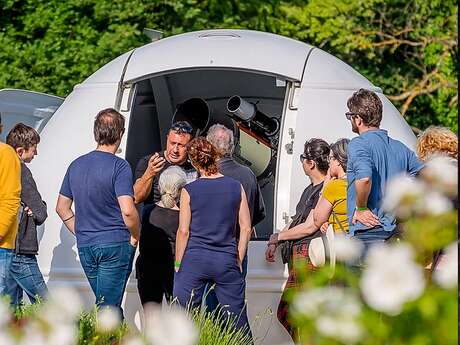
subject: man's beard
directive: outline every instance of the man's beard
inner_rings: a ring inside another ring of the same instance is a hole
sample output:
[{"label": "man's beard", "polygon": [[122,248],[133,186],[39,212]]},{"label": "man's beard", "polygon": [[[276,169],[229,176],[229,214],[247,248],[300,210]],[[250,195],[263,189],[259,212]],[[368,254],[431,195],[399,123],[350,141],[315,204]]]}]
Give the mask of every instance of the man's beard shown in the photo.
[{"label": "man's beard", "polygon": [[358,128],[353,119],[351,120],[352,132],[359,134],[359,132]]}]

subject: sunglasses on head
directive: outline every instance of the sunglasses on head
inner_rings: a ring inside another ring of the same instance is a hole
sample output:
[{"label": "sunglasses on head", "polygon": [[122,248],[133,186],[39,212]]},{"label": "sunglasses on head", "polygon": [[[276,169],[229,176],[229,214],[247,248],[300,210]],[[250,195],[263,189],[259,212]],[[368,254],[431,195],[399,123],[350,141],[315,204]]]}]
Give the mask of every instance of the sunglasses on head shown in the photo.
[{"label": "sunglasses on head", "polygon": [[193,129],[188,123],[184,122],[176,122],[171,126],[170,130],[180,133],[191,134],[193,133]]}]

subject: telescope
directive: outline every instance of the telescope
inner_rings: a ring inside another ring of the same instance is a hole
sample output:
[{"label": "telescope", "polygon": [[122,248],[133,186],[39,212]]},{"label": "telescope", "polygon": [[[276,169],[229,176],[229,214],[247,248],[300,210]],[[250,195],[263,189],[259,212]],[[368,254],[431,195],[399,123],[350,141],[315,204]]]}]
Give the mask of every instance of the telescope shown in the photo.
[{"label": "telescope", "polygon": [[277,118],[272,118],[266,115],[257,109],[256,105],[244,100],[241,96],[235,95],[230,97],[227,103],[227,110],[245,123],[247,127],[263,137],[270,137],[274,135],[278,132],[280,126]]},{"label": "telescope", "polygon": [[193,130],[192,136],[198,136],[203,133],[208,125],[210,118],[210,110],[207,102],[201,98],[191,98],[178,105],[172,119],[172,124],[178,121],[186,121],[192,126]]}]

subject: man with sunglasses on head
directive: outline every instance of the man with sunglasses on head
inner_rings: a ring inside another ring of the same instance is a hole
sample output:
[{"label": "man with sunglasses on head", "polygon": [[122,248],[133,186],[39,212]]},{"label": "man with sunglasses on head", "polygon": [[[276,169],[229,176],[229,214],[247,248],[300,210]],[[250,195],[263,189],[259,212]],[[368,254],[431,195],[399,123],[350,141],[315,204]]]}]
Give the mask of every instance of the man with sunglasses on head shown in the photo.
[{"label": "man with sunglasses on head", "polygon": [[[173,124],[169,130],[166,139],[166,147],[164,151],[151,154],[140,159],[135,170],[135,182],[134,186],[135,204],[143,203],[142,218],[142,231],[156,231],[149,221],[149,217],[156,204],[160,201],[159,180],[161,173],[171,166],[178,166],[186,172],[187,182],[191,182],[197,178],[197,172],[188,160],[186,146],[193,137],[194,131],[192,126],[187,121],[178,121]],[[163,296],[172,297],[172,288],[168,282],[167,275],[169,271],[164,255],[165,251],[170,250],[170,244],[157,232],[150,232],[148,244],[141,236],[139,247],[140,254],[136,262],[136,276],[138,280],[138,290],[143,304],[150,302],[161,303]]]},{"label": "man with sunglasses on head", "polygon": [[380,124],[382,119],[383,105],[376,93],[365,89],[360,89],[351,96],[347,102],[348,111],[345,115],[351,123],[352,131],[360,135],[351,140],[348,146],[348,155],[347,174],[348,180],[347,203],[347,213],[350,235],[362,241],[365,249],[363,255],[365,255],[370,245],[382,242],[394,235],[396,228],[395,216],[382,209],[382,201],[387,182],[396,175],[404,173],[414,176],[421,170],[422,164],[413,151],[400,142],[389,137],[386,130],[380,129]]},{"label": "man with sunglasses on head", "polygon": [[189,123],[185,121],[178,121],[172,125],[167,134],[166,147],[164,151],[151,154],[140,159],[137,165],[135,173],[135,178],[134,191],[136,204],[144,203],[144,208],[149,205],[160,201],[160,193],[158,189],[158,184],[160,173],[170,166],[175,165],[179,166],[186,172],[188,179],[192,180],[197,177],[197,173],[191,164],[187,159],[186,145],[193,138],[193,129]]}]

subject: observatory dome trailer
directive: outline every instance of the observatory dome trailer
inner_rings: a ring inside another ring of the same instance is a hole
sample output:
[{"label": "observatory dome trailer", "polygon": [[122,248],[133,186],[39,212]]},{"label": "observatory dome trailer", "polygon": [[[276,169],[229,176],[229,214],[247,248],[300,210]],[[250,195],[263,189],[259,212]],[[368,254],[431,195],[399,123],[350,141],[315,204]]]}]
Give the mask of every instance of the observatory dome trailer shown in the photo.
[{"label": "observatory dome trailer", "polygon": [[[42,195],[49,205],[49,217],[40,233],[41,241],[39,263],[49,285],[65,285],[77,288],[89,304],[94,303],[90,288],[80,265],[74,239],[53,210],[64,174],[71,161],[95,148],[92,130],[95,115],[103,108],[115,107],[126,117],[128,126],[118,155],[128,161],[134,169],[140,157],[164,149],[166,133],[172,121],[185,118],[191,121],[196,131],[204,134],[213,123],[222,123],[233,130],[238,141],[235,153],[236,159],[251,168],[258,178],[267,209],[267,217],[257,227],[249,246],[249,266],[247,280],[247,295],[249,316],[252,322],[257,319],[258,326],[253,326],[254,335],[264,339],[263,344],[277,344],[288,341],[287,334],[269,310],[275,311],[287,276],[286,268],[279,262],[266,264],[264,254],[270,234],[280,230],[288,223],[302,191],[309,182],[304,173],[298,158],[307,139],[315,137],[331,142],[343,137],[352,137],[351,127],[345,116],[347,99],[359,88],[366,88],[377,92],[384,105],[383,126],[391,136],[400,140],[410,147],[415,146],[415,136],[400,114],[379,89],[345,63],[320,49],[292,39],[268,33],[243,30],[207,30],[187,33],[159,40],[125,53],[100,69],[76,87],[64,100],[49,97],[50,106],[59,106],[52,116],[32,117],[27,121],[41,130],[39,153],[31,167]],[[140,325],[142,313],[133,272],[128,285],[124,303],[127,319]],[[4,115],[10,126],[14,121],[14,107],[10,104]],[[31,109],[46,109],[46,104],[31,100]],[[25,121],[23,108],[20,121]]]}]

